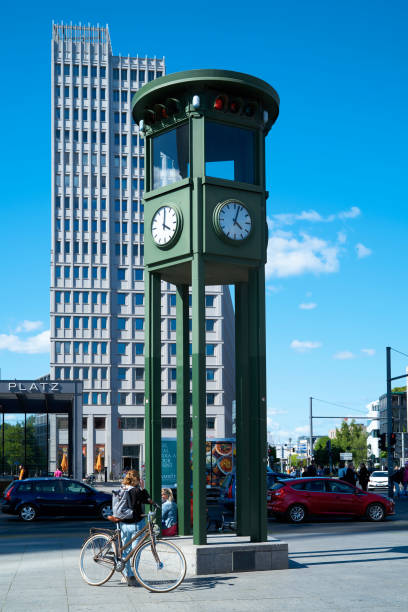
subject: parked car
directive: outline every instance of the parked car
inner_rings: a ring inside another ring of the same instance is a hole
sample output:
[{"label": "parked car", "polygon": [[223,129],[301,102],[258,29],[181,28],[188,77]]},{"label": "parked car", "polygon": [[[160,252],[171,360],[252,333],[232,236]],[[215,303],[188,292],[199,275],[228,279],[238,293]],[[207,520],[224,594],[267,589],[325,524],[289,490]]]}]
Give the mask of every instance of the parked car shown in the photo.
[{"label": "parked car", "polygon": [[32,478],[11,482],[4,492],[1,507],[3,513],[14,515],[19,515],[23,521],[32,521],[38,516],[98,516],[105,519],[111,512],[112,496],[92,488],[81,482],[66,478],[48,478]]},{"label": "parked car", "polygon": [[375,471],[371,473],[368,484],[368,489],[387,488],[388,486],[388,471]]},{"label": "parked car", "polygon": [[330,478],[312,477],[276,482],[268,493],[267,505],[269,513],[294,523],[303,522],[309,516],[344,516],[365,517],[372,521],[382,521],[387,515],[394,514],[394,502],[390,499],[371,493],[366,492],[345,482]]}]

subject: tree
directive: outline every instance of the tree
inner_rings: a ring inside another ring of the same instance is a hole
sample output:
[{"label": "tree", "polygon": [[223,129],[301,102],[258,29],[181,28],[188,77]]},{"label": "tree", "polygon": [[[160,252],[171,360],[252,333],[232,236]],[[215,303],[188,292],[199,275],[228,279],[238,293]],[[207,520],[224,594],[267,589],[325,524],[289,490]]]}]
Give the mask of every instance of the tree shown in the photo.
[{"label": "tree", "polygon": [[[328,446],[329,436],[321,436],[316,442],[314,446],[314,455],[315,461],[318,465],[329,466],[329,451]],[[331,443],[332,463],[334,464],[339,461],[339,454],[341,450],[336,442],[335,438]]]},{"label": "tree", "polygon": [[343,452],[351,452],[353,455],[353,461],[357,464],[367,460],[367,433],[362,425],[356,424],[353,419],[349,425],[346,421],[342,422],[340,429],[336,429],[336,436],[332,442]]}]

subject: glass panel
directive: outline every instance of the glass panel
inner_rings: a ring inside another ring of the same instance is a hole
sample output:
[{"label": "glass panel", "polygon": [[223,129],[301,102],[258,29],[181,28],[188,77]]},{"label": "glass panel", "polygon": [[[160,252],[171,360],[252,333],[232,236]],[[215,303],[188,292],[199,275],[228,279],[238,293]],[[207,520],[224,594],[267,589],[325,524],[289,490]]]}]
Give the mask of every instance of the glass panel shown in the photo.
[{"label": "glass panel", "polygon": [[189,173],[189,136],[188,125],[186,124],[161,135],[152,138],[152,156],[153,160],[152,187],[154,189],[171,184],[188,177]]},{"label": "glass panel", "polygon": [[205,175],[213,177],[253,184],[257,182],[255,178],[255,134],[253,131],[209,121],[207,121],[205,127]]},{"label": "glass panel", "polygon": [[47,414],[26,414],[26,466],[30,476],[47,476]]},{"label": "glass panel", "polygon": [[125,471],[132,469],[139,471],[140,469],[140,445],[123,445],[122,466],[122,470]]},{"label": "glass panel", "polygon": [[24,414],[4,414],[4,468],[5,474],[19,477],[19,466],[24,465],[25,459],[25,446],[24,442],[25,416]]},{"label": "glass panel", "polygon": [[50,414],[49,417],[48,439],[49,451],[49,461],[48,470],[51,476],[53,475],[58,466],[66,477],[69,473],[68,456],[68,414]]}]

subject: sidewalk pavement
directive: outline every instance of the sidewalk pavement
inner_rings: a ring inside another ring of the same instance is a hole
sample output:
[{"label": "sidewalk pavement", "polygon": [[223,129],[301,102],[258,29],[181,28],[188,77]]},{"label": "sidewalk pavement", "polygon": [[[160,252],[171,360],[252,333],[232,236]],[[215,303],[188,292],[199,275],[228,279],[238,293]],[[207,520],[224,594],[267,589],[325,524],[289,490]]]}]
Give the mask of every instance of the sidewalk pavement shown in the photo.
[{"label": "sidewalk pavement", "polygon": [[7,524],[9,530],[2,538],[0,549],[0,612],[16,612],[39,609],[43,612],[115,611],[119,609],[148,612],[188,612],[212,611],[223,609],[229,612],[259,611],[344,612],[378,612],[408,609],[408,585],[406,578],[408,563],[408,546],[406,540],[408,520],[398,518],[379,524],[352,521],[326,524],[314,523],[306,525],[281,526],[274,522],[269,523],[272,536],[282,527],[289,543],[290,566],[288,570],[207,576],[188,579],[176,590],[167,594],[153,594],[140,587],[128,587],[120,582],[121,575],[117,574],[103,587],[90,587],[81,578],[78,566],[79,551],[86,533],[70,523],[71,534],[58,529],[58,522],[54,522],[48,534],[45,524],[45,532],[30,530],[31,524],[19,534],[19,522]]}]

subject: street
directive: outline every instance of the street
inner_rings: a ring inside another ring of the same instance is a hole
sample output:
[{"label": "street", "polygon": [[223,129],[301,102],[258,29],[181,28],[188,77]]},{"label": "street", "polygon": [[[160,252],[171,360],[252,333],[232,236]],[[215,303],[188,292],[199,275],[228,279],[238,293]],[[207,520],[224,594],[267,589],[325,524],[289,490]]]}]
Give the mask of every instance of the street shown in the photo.
[{"label": "street", "polygon": [[297,526],[269,520],[269,534],[289,543],[290,566],[288,570],[197,577],[185,581],[175,592],[159,595],[150,593],[142,588],[129,588],[119,582],[120,574],[115,574],[107,584],[101,587],[90,587],[82,581],[78,568],[79,549],[91,526],[105,523],[86,520],[40,519],[33,523],[23,523],[14,517],[0,515],[0,610],[6,612],[24,610],[41,607],[42,612],[60,610],[74,611],[123,609],[153,611],[173,609],[184,610],[212,610],[221,606],[228,610],[310,610],[353,611],[401,610],[408,608],[408,588],[405,578],[408,556],[406,537],[408,526],[408,499],[397,501],[396,514],[380,524],[353,520],[313,521]]}]

